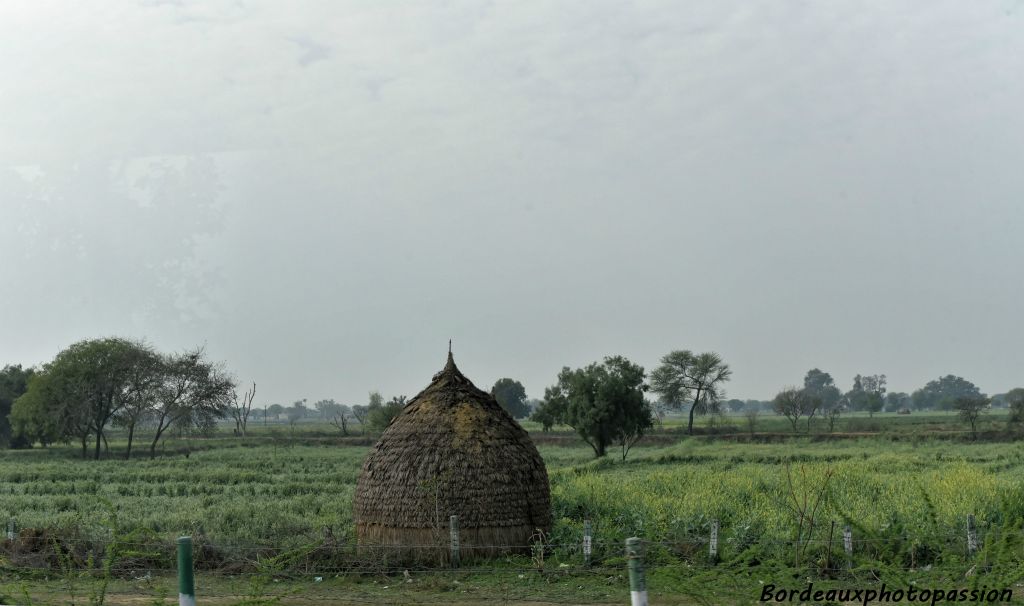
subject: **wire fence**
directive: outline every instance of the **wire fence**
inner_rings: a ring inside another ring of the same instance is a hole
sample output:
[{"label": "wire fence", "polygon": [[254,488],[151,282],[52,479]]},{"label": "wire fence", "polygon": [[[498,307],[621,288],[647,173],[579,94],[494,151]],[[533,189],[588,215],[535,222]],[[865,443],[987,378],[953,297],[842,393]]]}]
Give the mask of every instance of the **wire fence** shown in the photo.
[{"label": "wire fence", "polygon": [[[620,603],[628,593],[627,555],[622,541],[586,536],[572,542],[539,540],[526,545],[482,545],[441,542],[427,544],[359,545],[326,533],[297,547],[212,540],[200,534],[191,537],[199,595],[231,603],[252,603],[258,596],[284,598],[296,602],[439,604],[444,603]],[[718,544],[718,532],[668,539],[642,542],[654,594],[686,595],[699,603],[715,603],[726,598],[751,599],[760,586],[783,580],[863,587],[889,582],[973,583],[989,574],[995,584],[1019,585],[1024,578],[1024,529],[989,527],[981,537],[970,521],[961,527],[941,527],[926,535],[843,537],[832,525],[827,538],[820,534],[789,539],[761,537],[744,545]],[[9,587],[0,586],[0,595],[13,595],[11,587],[20,582],[38,595],[55,597],[103,583],[110,595],[160,597],[172,586],[176,571],[175,542],[157,536],[56,536],[32,529],[8,529],[7,539],[0,543],[0,570]],[[918,561],[914,561],[915,546],[939,542],[950,547],[943,552],[923,550]],[[985,551],[989,542],[1000,542],[1000,550]],[[452,559],[451,549],[457,544],[463,555]],[[485,558],[472,555],[481,552],[501,554]]]}]

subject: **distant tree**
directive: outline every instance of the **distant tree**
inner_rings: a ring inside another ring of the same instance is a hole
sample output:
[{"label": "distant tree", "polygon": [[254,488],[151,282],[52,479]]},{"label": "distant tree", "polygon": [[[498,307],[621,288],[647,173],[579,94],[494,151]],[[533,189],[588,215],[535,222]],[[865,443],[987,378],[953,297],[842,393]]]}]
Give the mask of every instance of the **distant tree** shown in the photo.
[{"label": "distant tree", "polygon": [[830,374],[819,369],[815,368],[807,372],[804,379],[804,391],[821,399],[823,409],[827,410],[837,406],[842,396],[842,394]]},{"label": "distant tree", "polygon": [[911,397],[915,409],[949,410],[954,408],[955,401],[961,397],[983,396],[977,386],[961,377],[951,375],[947,375],[929,382],[922,388],[914,392]]},{"label": "distant tree", "polygon": [[829,433],[833,433],[836,425],[842,413],[842,407],[838,405],[835,405],[825,411],[825,417],[828,423],[828,429]]},{"label": "distant tree", "polygon": [[246,433],[248,419],[252,410],[252,405],[256,390],[256,384],[253,382],[251,389],[247,389],[239,399],[237,391],[233,394],[233,401],[230,409],[230,413],[235,422],[235,431],[236,435],[244,437]]},{"label": "distant tree", "polygon": [[526,418],[531,413],[530,409],[526,404],[526,394],[525,389],[520,382],[509,378],[500,378],[492,387],[491,394],[506,411],[512,416],[517,419]]},{"label": "distant tree", "polygon": [[[30,445],[38,441],[44,447],[57,441],[72,436],[69,417],[62,406],[53,404],[58,401],[56,380],[43,372],[35,372],[28,382],[28,389],[14,401],[9,417],[13,435],[12,442]],[[88,431],[88,422],[83,413],[80,418],[80,425]],[[84,434],[82,456],[86,458],[86,442],[89,434]],[[70,410],[82,412],[80,407]]]},{"label": "distant tree", "polygon": [[881,411],[883,407],[886,390],[886,375],[883,374],[879,375],[866,375],[862,377],[862,385],[865,395],[863,409],[869,412],[869,417],[873,417],[873,414]]},{"label": "distant tree", "polygon": [[735,399],[729,399],[725,404],[726,408],[731,412],[736,413],[740,413],[745,409],[746,405],[743,400]]},{"label": "distant tree", "polygon": [[379,406],[384,406],[384,399],[379,391],[370,391],[369,396],[368,407]]},{"label": "distant tree", "polygon": [[546,389],[543,403],[533,417],[549,427],[556,423],[571,426],[593,450],[596,458],[604,456],[609,446],[617,443],[621,445],[624,459],[629,450],[652,425],[651,410],[643,395],[647,388],[644,382],[644,369],[621,356],[606,357],[602,364],[593,363],[584,368],[572,370],[566,367],[559,373],[557,384]]},{"label": "distant tree", "polygon": [[342,435],[348,435],[348,424],[352,417],[351,408],[345,405],[337,403],[334,399],[324,399],[318,401],[314,404],[314,408],[319,412],[320,418],[326,421],[341,431]]},{"label": "distant tree", "polygon": [[1004,399],[1010,411],[1009,422],[1019,424],[1024,423],[1024,388],[1016,388],[1011,390],[1004,395]]},{"label": "distant tree", "polygon": [[891,392],[886,395],[884,409],[887,412],[898,412],[905,408],[909,408],[911,404],[911,399],[910,395],[902,392]]},{"label": "distant tree", "polygon": [[132,373],[122,397],[121,409],[112,418],[113,424],[128,430],[125,460],[130,460],[136,427],[146,419],[154,407],[159,385],[163,377],[163,358],[148,346],[138,344],[137,359],[132,366]]},{"label": "distant tree", "polygon": [[973,439],[977,440],[977,423],[980,417],[989,407],[990,401],[987,397],[981,396],[960,396],[954,402],[953,407],[961,418],[970,425]]},{"label": "distant tree", "polygon": [[289,423],[293,428],[296,423],[307,415],[309,410],[307,406],[305,405],[306,399],[302,399],[294,402],[292,406],[286,409],[285,413]]},{"label": "distant tree", "polygon": [[35,369],[31,368],[24,369],[21,365],[6,365],[0,372],[0,446],[9,447],[28,446],[24,439],[20,440],[14,440],[12,435],[11,426],[8,417],[11,413],[14,402],[28,390],[28,382],[35,373]]},{"label": "distant tree", "polygon": [[367,413],[367,420],[369,427],[377,431],[381,431],[388,426],[393,419],[400,413],[405,406],[407,397],[403,395],[394,397],[385,404],[375,400],[372,396],[378,392],[373,392]]},{"label": "distant tree", "polygon": [[282,414],[284,414],[285,408],[280,404],[271,404],[266,410],[270,416],[276,419]]},{"label": "distant tree", "polygon": [[779,392],[773,400],[774,408],[776,413],[786,417],[790,422],[795,433],[799,421],[804,415],[808,417],[807,428],[810,429],[810,420],[821,407],[821,400],[818,396],[801,389],[790,387]]},{"label": "distant tree", "polygon": [[716,410],[720,401],[724,396],[724,385],[731,377],[731,371],[718,354],[711,352],[695,355],[689,350],[677,350],[665,355],[661,360],[661,365],[651,373],[651,389],[662,397],[662,401],[679,408],[685,402],[690,401],[688,427],[688,434],[692,435],[694,415],[707,413]]},{"label": "distant tree", "polygon": [[318,412],[320,420],[329,420],[332,415],[340,405],[333,399],[321,399],[314,403],[313,407]]},{"label": "distant tree", "polygon": [[217,421],[226,416],[233,400],[236,383],[224,370],[222,365],[208,361],[202,348],[197,348],[177,355],[164,356],[160,383],[157,388],[157,392],[151,417],[154,428],[154,436],[150,446],[150,457],[155,458],[157,444],[168,430],[181,434],[210,431]]},{"label": "distant tree", "polygon": [[360,425],[361,431],[365,431],[369,411],[369,407],[365,405],[355,405],[351,407],[352,416]]},{"label": "distant tree", "polygon": [[332,425],[338,428],[342,435],[348,435],[348,423],[352,416],[352,409],[344,404],[339,404],[332,409],[331,416],[328,418],[328,422]]},{"label": "distant tree", "polygon": [[861,374],[857,374],[854,378],[852,387],[843,397],[844,402],[851,410],[858,411],[863,410],[866,406],[867,394],[863,387]]},{"label": "distant tree", "polygon": [[[81,341],[60,352],[41,372],[46,377],[28,383],[29,393],[34,389],[40,390],[24,400],[19,411],[12,410],[13,418],[18,420],[19,429],[30,435],[68,439],[74,438],[81,441],[83,458],[87,457],[87,443],[91,435],[96,437],[94,458],[98,459],[105,429],[128,404],[132,403],[139,388],[138,379],[143,373],[140,369],[147,361],[153,352],[144,344],[120,338],[107,338]],[[14,408],[18,408],[22,398],[14,403]],[[30,407],[33,414],[25,414]]]},{"label": "distant tree", "polygon": [[755,432],[756,424],[760,413],[758,408],[746,408],[743,414],[750,434],[753,436]]},{"label": "distant tree", "polygon": [[565,413],[563,409],[566,402],[560,399],[553,399],[549,398],[549,392],[550,388],[545,390],[545,398],[540,406],[534,410],[530,418],[534,422],[540,423],[544,432],[550,431],[554,425],[559,424]]}]

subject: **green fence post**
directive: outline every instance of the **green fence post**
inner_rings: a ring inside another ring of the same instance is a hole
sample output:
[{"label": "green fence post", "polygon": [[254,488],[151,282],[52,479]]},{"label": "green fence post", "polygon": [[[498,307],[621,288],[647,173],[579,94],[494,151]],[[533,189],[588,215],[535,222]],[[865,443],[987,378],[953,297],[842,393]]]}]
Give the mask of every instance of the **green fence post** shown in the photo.
[{"label": "green fence post", "polygon": [[179,588],[179,606],[196,606],[194,584],[193,562],[192,553],[192,537],[184,536],[177,539],[178,584]]},{"label": "green fence post", "polygon": [[648,598],[643,561],[642,540],[637,537],[633,537],[626,540],[626,554],[628,561],[629,571],[631,602],[631,606],[648,606]]}]

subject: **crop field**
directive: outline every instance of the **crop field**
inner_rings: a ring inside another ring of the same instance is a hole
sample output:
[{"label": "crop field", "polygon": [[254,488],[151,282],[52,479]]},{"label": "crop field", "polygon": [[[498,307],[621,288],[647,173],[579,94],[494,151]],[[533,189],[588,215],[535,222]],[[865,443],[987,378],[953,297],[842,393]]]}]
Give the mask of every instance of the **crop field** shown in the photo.
[{"label": "crop field", "polygon": [[[870,569],[878,576],[896,571],[943,571],[968,566],[965,541],[967,515],[973,515],[986,548],[1001,578],[1018,582],[1024,566],[1024,442],[914,441],[875,437],[826,441],[798,437],[778,444],[693,438],[635,448],[625,462],[611,457],[595,461],[586,446],[539,445],[550,474],[554,521],[541,564],[524,556],[494,565],[575,570],[582,565],[581,545],[585,519],[593,526],[594,566],[622,569],[622,542],[631,535],[646,539],[648,564],[664,575],[664,591],[693,594],[694,588],[671,580],[673,572],[692,566],[713,570],[706,551],[712,520],[719,522],[719,574],[810,567],[823,570],[843,553],[838,529],[849,524],[858,544],[853,566]],[[257,549],[267,556],[322,543],[327,535],[340,552],[354,553],[351,509],[354,486],[367,447],[298,439],[289,445],[258,436],[241,440],[216,439],[185,456],[161,456],[156,459],[84,461],[73,459],[73,448],[4,452],[0,458],[0,517],[16,520],[19,529],[45,529],[49,542],[74,553],[75,545],[98,549],[116,535],[147,543],[150,555],[124,561],[121,576],[141,575],[150,569],[173,569],[172,539],[188,533],[209,547],[198,556],[198,568],[243,573],[258,569]],[[308,562],[303,571],[355,571],[355,559]],[[31,579],[31,567],[46,560],[6,558],[2,563],[11,572]],[[791,505],[806,502],[817,506],[812,529],[807,510],[802,517]],[[625,586],[610,591],[604,586],[590,599],[620,596]]]}]

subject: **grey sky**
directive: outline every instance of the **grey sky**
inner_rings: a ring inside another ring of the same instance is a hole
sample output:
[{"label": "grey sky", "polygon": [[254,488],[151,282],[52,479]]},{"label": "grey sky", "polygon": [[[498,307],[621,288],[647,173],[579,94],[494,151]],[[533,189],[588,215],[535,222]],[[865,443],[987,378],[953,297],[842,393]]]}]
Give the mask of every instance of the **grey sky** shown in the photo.
[{"label": "grey sky", "polygon": [[503,375],[521,379],[531,397],[540,397],[560,369],[621,353],[650,369],[671,349],[717,350],[734,369],[729,397],[767,398],[817,365],[848,389],[854,373],[887,373],[891,390],[910,391],[943,373],[961,374],[991,394],[1024,384],[1020,366],[1024,168],[1024,6],[1020,1],[836,2],[665,1],[495,2],[201,2],[152,0],[136,3],[14,2],[0,5],[0,363],[40,364],[74,340],[115,334],[146,338],[165,352],[203,343],[242,380],[258,382],[257,404],[329,397],[358,404],[370,389],[413,395],[442,366],[449,337],[462,371],[484,388]]}]

